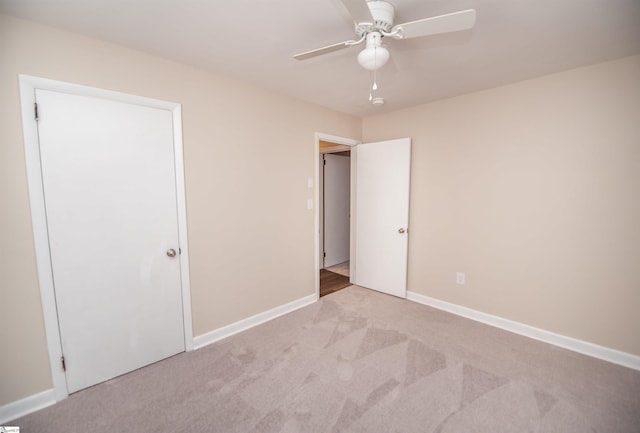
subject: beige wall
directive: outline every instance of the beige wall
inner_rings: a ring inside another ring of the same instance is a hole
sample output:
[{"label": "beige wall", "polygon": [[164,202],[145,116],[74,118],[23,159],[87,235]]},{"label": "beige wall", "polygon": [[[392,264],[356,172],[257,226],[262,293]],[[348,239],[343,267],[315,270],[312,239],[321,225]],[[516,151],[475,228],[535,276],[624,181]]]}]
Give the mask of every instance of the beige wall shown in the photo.
[{"label": "beige wall", "polygon": [[237,81],[121,47],[37,24],[0,15],[0,198],[2,205],[0,216],[0,304],[2,308],[2,325],[0,329],[0,406],[50,388],[51,383],[34,253],[19,108],[18,73],[27,74],[176,102],[183,104],[183,127],[194,335],[199,335],[255,314],[314,293],[314,214],[306,209],[307,198],[313,198],[313,191],[307,188],[307,178],[314,175],[315,131],[359,139],[362,120],[243,84]]},{"label": "beige wall", "polygon": [[[410,136],[413,140],[409,290],[598,344],[640,355],[640,223],[640,55],[383,115],[360,120],[183,65],[117,46],[0,15],[0,269],[0,304],[3,310],[0,331],[0,406],[51,387],[33,245],[21,130],[17,74],[23,73],[182,103],[194,328],[195,336],[314,292],[313,212],[306,210],[306,199],[313,197],[305,182],[314,172],[314,131],[360,139],[361,130],[367,141]],[[455,271],[467,272],[467,285],[455,286]]]},{"label": "beige wall", "polygon": [[[640,356],[640,56],[635,56],[378,116],[363,119],[363,140],[372,141],[408,136],[413,138],[412,159],[409,265],[409,290],[418,293]],[[466,271],[466,286],[455,285],[455,271]]]}]

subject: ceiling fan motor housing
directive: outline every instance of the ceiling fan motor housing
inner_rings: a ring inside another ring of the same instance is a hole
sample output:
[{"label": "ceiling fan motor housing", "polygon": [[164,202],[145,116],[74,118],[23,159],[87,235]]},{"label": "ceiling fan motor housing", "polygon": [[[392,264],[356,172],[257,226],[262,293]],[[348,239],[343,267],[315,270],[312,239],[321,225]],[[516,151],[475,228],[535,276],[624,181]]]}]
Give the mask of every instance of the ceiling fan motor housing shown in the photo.
[{"label": "ceiling fan motor housing", "polygon": [[390,32],[393,26],[394,14],[394,6],[387,2],[380,0],[373,0],[367,2],[374,20],[373,26],[371,23],[358,23],[356,27],[356,33],[361,37],[366,33],[373,30],[382,30],[385,32]]}]

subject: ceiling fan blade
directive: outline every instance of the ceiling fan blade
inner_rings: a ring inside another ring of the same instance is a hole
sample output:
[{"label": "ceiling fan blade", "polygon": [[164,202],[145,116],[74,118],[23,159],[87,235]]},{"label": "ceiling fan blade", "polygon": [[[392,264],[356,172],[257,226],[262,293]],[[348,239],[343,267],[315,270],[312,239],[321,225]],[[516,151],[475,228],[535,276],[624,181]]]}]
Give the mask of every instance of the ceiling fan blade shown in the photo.
[{"label": "ceiling fan blade", "polygon": [[396,25],[392,31],[399,29],[398,39],[405,39],[458,31],[470,29],[475,25],[476,17],[476,11],[472,9],[457,12],[414,21]]},{"label": "ceiling fan blade", "polygon": [[357,24],[363,24],[367,23],[373,25],[375,21],[371,13],[370,9],[368,5],[367,0],[341,0],[349,12],[353,19]]},{"label": "ceiling fan blade", "polygon": [[336,51],[353,46],[355,41],[346,41],[316,49],[297,54],[293,56],[294,59],[299,60],[304,60]]}]

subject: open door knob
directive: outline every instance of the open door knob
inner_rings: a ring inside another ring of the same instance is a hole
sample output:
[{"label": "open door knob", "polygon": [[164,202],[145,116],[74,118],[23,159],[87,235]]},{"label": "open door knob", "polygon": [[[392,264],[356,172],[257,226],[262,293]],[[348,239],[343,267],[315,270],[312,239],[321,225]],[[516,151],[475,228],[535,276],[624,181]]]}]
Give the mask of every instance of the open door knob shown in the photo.
[{"label": "open door knob", "polygon": [[400,228],[398,231],[398,233],[402,234],[405,233],[405,229],[404,228]]},{"label": "open door knob", "polygon": [[166,253],[168,257],[175,257],[176,255],[176,251],[173,249],[168,249]]}]

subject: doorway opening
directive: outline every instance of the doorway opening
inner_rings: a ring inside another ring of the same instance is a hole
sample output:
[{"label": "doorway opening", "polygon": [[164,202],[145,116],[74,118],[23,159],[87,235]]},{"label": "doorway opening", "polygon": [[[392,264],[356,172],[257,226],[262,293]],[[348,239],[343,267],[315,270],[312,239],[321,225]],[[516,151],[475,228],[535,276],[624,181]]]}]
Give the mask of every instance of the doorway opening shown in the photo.
[{"label": "doorway opening", "polygon": [[351,145],[320,137],[318,141],[318,214],[319,226],[318,259],[319,297],[333,293],[350,285],[351,235]]},{"label": "doorway opening", "polygon": [[[349,280],[351,284],[375,290],[402,298],[406,298],[407,285],[409,221],[409,198],[411,151],[411,138],[405,138],[366,143],[316,133],[316,173],[315,180],[316,226],[316,293],[320,296],[320,270],[325,268],[324,253],[328,248],[320,243],[326,239],[321,237],[321,229],[325,224],[319,219],[325,214],[322,210],[320,172],[320,142],[324,141],[335,144],[350,146],[350,213],[349,236]],[[336,152],[344,151],[348,149],[340,149]]]}]

